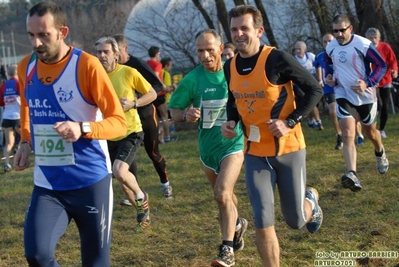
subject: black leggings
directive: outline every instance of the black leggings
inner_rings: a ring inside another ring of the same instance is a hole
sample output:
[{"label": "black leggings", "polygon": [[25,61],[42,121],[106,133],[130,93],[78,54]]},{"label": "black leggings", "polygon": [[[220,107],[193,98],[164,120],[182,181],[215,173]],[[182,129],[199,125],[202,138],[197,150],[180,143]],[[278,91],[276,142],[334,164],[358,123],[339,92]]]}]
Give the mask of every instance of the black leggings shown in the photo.
[{"label": "black leggings", "polygon": [[[35,186],[32,193],[31,200],[26,214],[24,230],[24,238],[25,256],[30,266],[60,267],[59,263],[54,259],[54,253],[58,243],[73,218],[79,231],[81,250],[81,266],[88,267],[110,267],[111,224],[112,210],[112,190],[111,177],[109,174],[107,177],[89,186],[78,189],[62,191],[57,191]],[[63,179],[70,178],[64,176]]]},{"label": "black leggings", "polygon": [[[138,108],[138,112],[142,124],[144,135],[144,146],[148,156],[152,161],[155,168],[160,178],[161,183],[165,183],[168,182],[168,178],[166,168],[166,163],[164,158],[159,150],[158,129],[158,121],[157,119],[154,105],[153,104]],[[137,180],[137,157],[130,166],[129,171],[134,174]]]},{"label": "black leggings", "polygon": [[386,123],[387,123],[389,111],[390,101],[391,88],[378,88],[378,110],[380,114],[380,118],[379,131],[384,130]]}]

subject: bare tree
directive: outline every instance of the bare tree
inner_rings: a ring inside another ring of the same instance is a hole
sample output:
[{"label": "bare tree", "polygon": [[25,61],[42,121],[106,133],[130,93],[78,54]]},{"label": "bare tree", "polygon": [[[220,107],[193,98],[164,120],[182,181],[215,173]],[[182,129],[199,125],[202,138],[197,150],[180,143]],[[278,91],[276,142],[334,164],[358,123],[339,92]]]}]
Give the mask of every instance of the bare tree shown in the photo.
[{"label": "bare tree", "polygon": [[325,0],[321,0],[315,1],[317,0],[307,0],[307,4],[312,12],[315,18],[321,33],[322,34],[328,33],[330,28],[331,30],[331,19],[327,4]]},{"label": "bare tree", "polygon": [[217,11],[217,16],[219,21],[222,26],[224,32],[228,42],[232,42],[229,25],[228,18],[228,14],[226,6],[224,0],[215,0],[215,3]]},{"label": "bare tree", "polygon": [[[195,49],[195,36],[201,30],[207,28],[203,15],[193,6],[191,0],[184,3],[177,4],[173,1],[159,1],[155,4],[148,1],[142,1],[137,4],[137,9],[133,10],[125,28],[125,34],[128,40],[130,46],[136,56],[144,58],[148,57],[147,51],[150,46],[155,45],[160,47],[163,55],[172,57],[175,66],[179,66],[192,67],[198,65]],[[143,17],[147,18],[145,23],[143,23]],[[208,12],[209,18],[213,17]]]},{"label": "bare tree", "polygon": [[193,3],[200,13],[201,13],[205,20],[208,26],[208,28],[213,29],[215,29],[214,25],[212,20],[206,11],[202,6],[199,0],[192,0]]},{"label": "bare tree", "polygon": [[163,53],[173,58],[176,66],[180,65],[192,67],[198,64],[195,54],[195,35],[204,28],[215,28],[227,41],[231,41],[228,17],[228,10],[235,5],[248,4],[256,6],[261,12],[264,20],[265,34],[261,41],[290,52],[296,40],[302,40],[306,42],[310,51],[316,51],[322,48],[320,37],[332,29],[332,19],[335,15],[344,13],[349,16],[355,28],[355,32],[362,34],[365,28],[372,26],[379,27],[387,41],[394,47],[398,47],[399,37],[395,30],[398,23],[395,17],[399,10],[399,6],[396,0],[301,0],[297,1],[287,0],[236,0],[232,1],[218,0],[148,0],[139,2],[136,7],[140,6],[140,11],[134,9],[126,26],[126,34],[130,40],[131,47],[138,56],[147,57],[147,48],[152,45],[159,45],[162,49]]},{"label": "bare tree", "polygon": [[354,0],[358,21],[360,22],[356,30],[359,34],[364,35],[365,31],[370,27],[375,27],[381,29],[382,23],[382,18],[384,11],[382,7],[382,0],[370,0],[366,1],[358,0]]},{"label": "bare tree", "polygon": [[245,0],[234,0],[234,2],[236,6],[239,5],[244,5],[247,4],[243,1]]},{"label": "bare tree", "polygon": [[[385,14],[383,17],[382,27],[383,27],[382,35],[382,39],[385,41],[389,42],[393,49],[397,53],[399,53],[399,35],[397,30],[399,26],[399,20],[397,19],[398,9],[398,2],[394,0],[389,0],[382,6],[386,6]],[[399,59],[399,55],[397,54],[397,55]]]},{"label": "bare tree", "polygon": [[278,47],[278,45],[273,33],[267,14],[263,5],[262,1],[258,0],[255,0],[256,5],[257,7],[260,11],[262,15],[263,20],[263,24],[265,31],[267,37],[269,41],[269,44],[272,46]]},{"label": "bare tree", "polygon": [[[383,40],[389,43],[393,47],[395,52],[399,52],[399,21],[396,16],[399,12],[399,0],[239,0],[230,1],[220,0],[113,0],[53,0],[62,6],[67,13],[69,26],[71,30],[67,42],[88,51],[92,51],[93,43],[101,36],[124,32],[129,39],[129,45],[134,49],[134,53],[147,58],[147,48],[152,45],[158,45],[163,48],[163,53],[172,57],[176,66],[194,66],[198,63],[195,54],[195,35],[201,30],[207,28],[215,28],[227,41],[231,42],[228,17],[228,10],[235,5],[249,4],[257,7],[261,12],[264,20],[265,34],[262,38],[262,42],[290,51],[295,41],[300,40],[306,41],[310,50],[314,51],[322,47],[319,41],[320,36],[331,30],[333,17],[338,14],[343,13],[347,14],[353,23],[355,33],[362,35],[368,27],[376,27],[380,29]],[[10,43],[9,37],[13,33],[18,54],[31,52],[31,46],[26,38],[25,21],[26,14],[30,7],[42,0],[13,0],[8,3],[0,3],[0,27],[3,31],[6,46]],[[136,12],[134,7],[137,1],[141,7],[153,4],[154,8]]]},{"label": "bare tree", "polygon": [[94,4],[87,6],[83,3],[79,1],[74,4],[68,1],[65,7],[68,14],[68,22],[70,29],[71,27],[70,35],[67,41],[78,45],[83,49],[94,54],[94,48],[93,48],[95,41],[101,37],[108,35],[112,35],[116,33],[122,33],[131,10],[136,3],[133,1],[103,1],[94,2]]}]

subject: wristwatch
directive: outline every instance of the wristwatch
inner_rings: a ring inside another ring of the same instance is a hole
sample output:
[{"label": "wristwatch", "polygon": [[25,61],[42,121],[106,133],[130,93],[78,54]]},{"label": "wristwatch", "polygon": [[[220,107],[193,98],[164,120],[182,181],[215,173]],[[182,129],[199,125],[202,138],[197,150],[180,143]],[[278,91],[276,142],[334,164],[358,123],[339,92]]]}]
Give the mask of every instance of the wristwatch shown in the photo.
[{"label": "wristwatch", "polygon": [[86,134],[91,132],[91,126],[89,122],[80,122],[80,124],[81,132],[83,136],[86,135]]},{"label": "wristwatch", "polygon": [[288,118],[286,119],[288,127],[292,129],[294,128],[297,123],[298,122],[294,122],[296,121],[290,118]]}]

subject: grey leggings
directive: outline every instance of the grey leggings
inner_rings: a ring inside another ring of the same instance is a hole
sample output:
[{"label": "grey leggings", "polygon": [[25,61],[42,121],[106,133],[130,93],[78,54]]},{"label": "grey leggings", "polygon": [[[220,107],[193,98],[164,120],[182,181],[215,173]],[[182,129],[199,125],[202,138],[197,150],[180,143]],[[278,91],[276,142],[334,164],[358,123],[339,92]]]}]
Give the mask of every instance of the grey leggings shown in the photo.
[{"label": "grey leggings", "polygon": [[245,154],[245,163],[246,185],[253,212],[255,227],[259,229],[268,227],[274,225],[275,216],[274,207],[274,191],[277,183],[280,197],[281,208],[285,221],[291,228],[298,229],[304,226],[306,222],[304,207],[306,183],[306,148],[298,151],[280,156],[272,157],[261,157]]}]

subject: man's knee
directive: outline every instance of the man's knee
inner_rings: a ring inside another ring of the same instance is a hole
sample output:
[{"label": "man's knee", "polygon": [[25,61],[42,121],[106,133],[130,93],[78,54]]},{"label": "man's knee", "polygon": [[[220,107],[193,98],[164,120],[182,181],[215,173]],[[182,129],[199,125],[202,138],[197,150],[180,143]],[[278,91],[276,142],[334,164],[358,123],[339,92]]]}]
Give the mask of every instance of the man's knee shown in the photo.
[{"label": "man's knee", "polygon": [[351,132],[345,131],[345,130],[341,128],[342,132],[342,142],[347,145],[352,144],[350,143],[354,143],[356,133],[355,132]]},{"label": "man's knee", "polygon": [[371,125],[373,126],[368,126],[364,127],[364,130],[367,137],[372,140],[376,140],[377,139],[377,135],[379,135],[379,133],[376,127],[376,125]]},{"label": "man's knee", "polygon": [[232,202],[233,200],[233,196],[232,198],[233,193],[228,190],[225,190],[225,188],[216,186],[214,189],[214,197],[216,201],[219,205],[226,205],[228,202]]},{"label": "man's knee", "polygon": [[159,153],[149,153],[147,154],[151,160],[154,164],[158,164],[161,163],[161,162],[163,159],[162,155]]},{"label": "man's knee", "polygon": [[117,178],[117,180],[121,182],[125,182],[126,180],[126,176],[129,171],[129,165],[125,164],[127,165],[118,164],[114,164],[112,168],[112,172],[115,178]]}]

